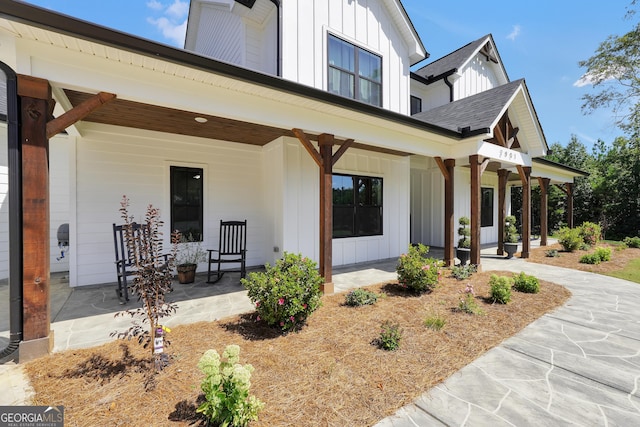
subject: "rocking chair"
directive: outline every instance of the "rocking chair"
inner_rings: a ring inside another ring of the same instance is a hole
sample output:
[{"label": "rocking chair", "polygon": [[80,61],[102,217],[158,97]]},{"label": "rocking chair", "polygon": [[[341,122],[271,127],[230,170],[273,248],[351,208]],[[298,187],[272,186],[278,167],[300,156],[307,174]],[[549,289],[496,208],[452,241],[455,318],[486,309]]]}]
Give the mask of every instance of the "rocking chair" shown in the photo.
[{"label": "rocking chair", "polygon": [[[211,249],[208,250],[208,270],[207,283],[215,283],[221,279],[225,272],[240,272],[243,279],[246,275],[246,229],[247,221],[224,221],[220,220],[219,246],[217,250]],[[221,265],[227,263],[241,264],[239,270],[221,270]],[[217,269],[212,269],[212,265],[217,266]]]}]

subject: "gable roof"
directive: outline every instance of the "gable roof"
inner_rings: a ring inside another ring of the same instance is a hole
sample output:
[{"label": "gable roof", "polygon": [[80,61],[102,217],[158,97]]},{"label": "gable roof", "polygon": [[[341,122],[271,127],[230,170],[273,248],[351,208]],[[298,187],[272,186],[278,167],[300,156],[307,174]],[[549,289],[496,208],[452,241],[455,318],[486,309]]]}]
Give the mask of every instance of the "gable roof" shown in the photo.
[{"label": "gable roof", "polygon": [[508,82],[508,77],[496,48],[492,35],[488,34],[472,42],[425,66],[413,73],[425,79],[430,80],[442,75],[459,71],[481,51],[489,44],[490,48],[488,52],[492,57],[493,62],[497,62]]},{"label": "gable roof", "polygon": [[[485,131],[489,133],[501,116],[516,92],[522,85],[525,80],[521,79],[453,102],[413,115],[417,119],[451,130],[465,133],[469,131]],[[468,127],[468,131],[462,130]]]}]

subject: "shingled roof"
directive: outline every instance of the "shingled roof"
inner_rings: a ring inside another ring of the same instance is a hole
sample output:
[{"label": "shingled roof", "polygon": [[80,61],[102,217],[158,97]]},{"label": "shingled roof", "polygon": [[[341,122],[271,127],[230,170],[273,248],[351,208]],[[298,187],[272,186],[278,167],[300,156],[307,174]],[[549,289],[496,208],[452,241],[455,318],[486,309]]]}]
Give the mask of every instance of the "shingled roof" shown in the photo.
[{"label": "shingled roof", "polygon": [[427,123],[465,134],[485,130],[488,134],[504,112],[517,90],[524,86],[524,78],[500,86],[423,112],[411,116]]},{"label": "shingled roof", "polygon": [[502,65],[494,43],[492,35],[488,34],[431,63],[421,68],[413,73],[428,80],[432,78],[440,76],[447,73],[458,71],[485,45],[490,42],[493,48],[493,54],[495,54],[495,59]]}]

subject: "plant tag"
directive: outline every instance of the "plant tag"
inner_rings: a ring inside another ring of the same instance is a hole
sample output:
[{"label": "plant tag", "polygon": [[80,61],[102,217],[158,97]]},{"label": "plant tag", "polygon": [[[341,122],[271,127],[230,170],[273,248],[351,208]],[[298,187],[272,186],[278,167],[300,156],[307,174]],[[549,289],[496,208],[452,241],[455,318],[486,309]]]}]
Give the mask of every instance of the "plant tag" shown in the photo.
[{"label": "plant tag", "polygon": [[158,327],[156,331],[154,339],[154,354],[164,353],[162,352],[164,351],[163,346],[164,342],[163,337],[163,331],[162,327]]}]

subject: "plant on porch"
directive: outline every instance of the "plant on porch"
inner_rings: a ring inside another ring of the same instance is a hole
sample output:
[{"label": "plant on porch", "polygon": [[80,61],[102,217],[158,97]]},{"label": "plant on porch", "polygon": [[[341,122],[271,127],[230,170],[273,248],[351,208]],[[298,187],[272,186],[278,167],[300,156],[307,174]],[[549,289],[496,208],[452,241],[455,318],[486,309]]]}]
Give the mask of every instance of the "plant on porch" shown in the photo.
[{"label": "plant on porch", "polygon": [[512,258],[517,251],[518,241],[518,237],[516,225],[516,216],[510,215],[505,217],[504,222],[504,239],[503,243],[505,251],[507,254],[507,258]]},{"label": "plant on porch", "polygon": [[[123,332],[112,332],[111,336],[130,339],[137,338],[138,343],[143,344],[144,348],[150,348],[155,361],[155,370],[162,370],[168,359],[164,353],[164,345],[169,343],[164,336],[168,329],[163,327],[159,321],[164,318],[169,316],[177,310],[177,304],[165,302],[165,294],[171,292],[172,288],[173,272],[177,251],[178,234],[172,232],[171,239],[171,251],[166,257],[162,255],[163,251],[162,227],[164,223],[160,217],[160,210],[150,205],[146,209],[145,222],[148,232],[143,245],[136,245],[132,235],[133,216],[128,213],[129,199],[124,195],[121,204],[120,211],[124,224],[123,230],[125,235],[129,251],[138,251],[142,252],[135,256],[134,279],[131,288],[132,293],[137,294],[142,306],[137,308],[116,313],[115,317],[129,315],[134,319],[130,328]],[[136,318],[142,318],[139,322]]]},{"label": "plant on porch", "polygon": [[248,296],[255,305],[257,314],[257,321],[264,321],[271,326],[277,326],[285,332],[297,329],[303,325],[309,315],[321,306],[321,295],[320,286],[323,282],[323,278],[318,273],[316,263],[300,254],[293,254],[285,252],[283,257],[273,266],[265,265],[266,272],[254,272],[249,274],[247,278],[241,279],[241,283],[248,291]]},{"label": "plant on porch", "polygon": [[177,255],[177,263],[176,268],[178,275],[178,281],[182,284],[193,283],[195,279],[195,274],[198,263],[206,261],[206,253],[202,247],[202,242],[198,240],[191,233],[187,235],[180,235],[180,242]]},{"label": "plant on porch", "polygon": [[456,256],[460,261],[461,265],[465,265],[469,262],[470,258],[470,252],[471,242],[470,237],[471,233],[468,227],[470,223],[470,219],[466,216],[461,216],[458,221],[460,226],[458,229],[458,234],[460,237],[456,251]]}]

